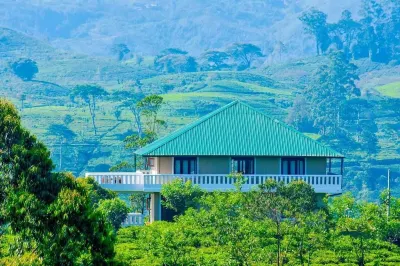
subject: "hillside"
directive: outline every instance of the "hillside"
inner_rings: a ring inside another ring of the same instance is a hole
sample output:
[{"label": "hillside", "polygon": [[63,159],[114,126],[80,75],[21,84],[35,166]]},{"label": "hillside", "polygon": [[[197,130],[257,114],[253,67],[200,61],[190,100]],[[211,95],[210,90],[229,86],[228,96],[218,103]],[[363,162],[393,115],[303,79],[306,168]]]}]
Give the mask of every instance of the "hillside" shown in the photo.
[{"label": "hillside", "polygon": [[[12,100],[20,110],[25,125],[49,147],[57,170],[68,170],[79,176],[86,171],[106,171],[112,166],[124,160],[130,160],[132,152],[124,149],[123,139],[128,136],[135,133],[132,114],[125,109],[118,113],[120,103],[112,96],[113,91],[132,90],[145,95],[156,93],[163,96],[166,104],[162,107],[161,118],[167,121],[168,127],[162,131],[161,136],[231,101],[239,99],[280,120],[286,120],[289,109],[297,95],[310,83],[317,68],[330,61],[326,56],[311,57],[270,64],[244,71],[229,70],[217,71],[200,71],[188,73],[166,73],[156,70],[153,65],[154,57],[146,56],[140,64],[133,59],[119,61],[106,56],[94,56],[70,52],[54,47],[48,43],[6,28],[0,28],[0,95]],[[356,192],[361,190],[360,197],[375,199],[385,185],[385,174],[389,166],[396,175],[400,166],[399,122],[395,113],[397,104],[394,100],[399,98],[399,66],[373,62],[366,59],[353,61],[358,67],[359,80],[357,84],[361,89],[362,97],[370,102],[376,124],[379,150],[376,154],[369,155],[358,148],[347,154],[346,189]],[[111,94],[99,101],[96,118],[99,134],[95,137],[88,108],[81,103],[72,103],[69,96],[73,86],[86,83],[95,83],[104,87]],[[27,57],[36,61],[40,71],[32,81],[23,81],[12,73],[10,62],[21,57]],[[67,125],[76,135],[73,139],[62,143],[61,148],[59,137],[48,128],[53,125],[63,124],[67,114],[73,118]],[[321,137],[314,132],[305,132],[316,138]],[[397,184],[394,192],[399,193]],[[22,100],[22,95],[26,95],[26,99]],[[365,183],[366,179],[374,182]]]},{"label": "hillside", "polygon": [[338,20],[343,9],[348,9],[357,17],[360,0],[347,1],[343,0],[333,1],[320,1],[314,0],[298,1],[294,0],[242,1],[225,0],[221,1],[204,0],[196,1],[155,0],[151,1],[139,0],[97,1],[70,1],[66,2],[55,0],[46,1],[6,0],[0,2],[0,26],[8,27],[49,41],[56,47],[67,49],[87,54],[104,55],[109,54],[110,48],[113,43],[120,42],[127,43],[135,53],[140,53],[154,55],[163,49],[170,47],[176,47],[184,49],[196,55],[208,49],[219,49],[227,46],[234,42],[250,42],[260,46],[265,52],[274,47],[276,42],[281,41],[289,46],[288,57],[296,57],[313,53],[314,49],[313,41],[304,34],[298,16],[304,11],[316,6],[329,15],[329,20]]}]

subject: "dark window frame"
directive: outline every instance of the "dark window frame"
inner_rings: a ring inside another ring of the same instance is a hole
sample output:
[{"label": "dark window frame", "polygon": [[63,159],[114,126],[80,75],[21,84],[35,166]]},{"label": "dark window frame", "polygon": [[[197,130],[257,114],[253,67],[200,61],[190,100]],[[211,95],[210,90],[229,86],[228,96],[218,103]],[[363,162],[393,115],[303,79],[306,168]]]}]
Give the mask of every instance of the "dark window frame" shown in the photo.
[{"label": "dark window frame", "polygon": [[[305,175],[306,168],[305,165],[305,158],[291,157],[284,157],[282,158],[281,159],[281,174],[284,175]],[[288,172],[287,174],[283,174],[284,172],[284,161],[287,161],[288,163]],[[299,162],[302,161],[303,163],[303,172],[301,173],[299,173]],[[294,173],[292,173],[291,164],[292,161],[296,161],[295,166]]]},{"label": "dark window frame", "polygon": [[[173,166],[174,170],[174,174],[184,174],[182,173],[183,165],[183,161],[187,160],[188,162],[188,174],[191,174],[192,171],[190,161],[194,160],[194,174],[197,174],[198,169],[197,162],[197,157],[187,156],[183,157],[174,157],[174,161]],[[180,173],[177,173],[176,168],[176,161],[180,161]]]},{"label": "dark window frame", "polygon": [[148,157],[147,160],[147,166],[150,167],[154,167],[155,165],[155,158],[153,157]]},{"label": "dark window frame", "polygon": [[[251,175],[255,174],[255,157],[239,156],[233,156],[235,157],[231,157],[231,170],[233,173],[234,169],[234,161],[242,161],[251,162],[251,167],[252,173],[246,173],[242,171],[241,172],[238,168],[238,172],[242,173],[246,175]],[[238,167],[239,169],[240,168],[240,164],[238,162]],[[244,170],[246,170],[245,168]]]}]

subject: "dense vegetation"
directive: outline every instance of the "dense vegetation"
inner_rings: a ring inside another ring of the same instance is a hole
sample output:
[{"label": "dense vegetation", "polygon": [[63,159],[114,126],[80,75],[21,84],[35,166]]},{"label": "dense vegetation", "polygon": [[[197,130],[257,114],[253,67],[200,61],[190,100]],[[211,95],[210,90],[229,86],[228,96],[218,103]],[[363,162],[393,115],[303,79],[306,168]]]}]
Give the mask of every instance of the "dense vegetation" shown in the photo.
[{"label": "dense vegetation", "polygon": [[[177,180],[162,187],[163,207],[173,210],[176,215],[173,222],[158,222],[140,227],[120,228],[129,210],[144,212],[146,194],[131,194],[131,209],[115,193],[102,188],[91,178],[77,179],[65,172],[53,172],[53,166],[47,148],[21,125],[20,118],[14,106],[6,100],[0,101],[0,262],[3,265],[303,265],[366,265],[372,263],[376,265],[397,265],[400,261],[400,199],[392,196],[386,191],[382,192],[379,203],[358,202],[349,192],[343,196],[322,199],[309,185],[301,181],[294,181],[286,185],[270,180],[249,192],[243,193],[240,189],[246,180],[242,175],[231,175],[235,182],[235,189],[228,192],[207,193],[190,183]],[[149,97],[145,102],[159,103],[160,97]],[[154,109],[147,108],[149,115],[154,114]]]},{"label": "dense vegetation", "polygon": [[10,102],[0,99],[0,265],[108,265],[113,262],[114,254],[115,231],[119,229],[129,210],[125,203],[117,197],[116,193],[102,189],[93,179],[76,179],[71,174],[53,172],[53,165],[46,147],[40,142],[31,133],[21,126],[20,118],[15,108]]},{"label": "dense vegetation", "polygon": [[[203,193],[200,189],[188,182],[177,181],[163,187],[164,205],[178,213],[173,222],[156,222],[146,226],[123,228],[118,233],[116,248],[116,259],[120,262],[129,265],[360,265],[398,265],[400,261],[400,198],[388,198],[387,192],[383,192],[379,203],[357,202],[349,193],[321,201],[310,186],[300,181],[294,181],[287,185],[269,181],[248,193],[240,192],[241,185],[244,180],[242,176],[232,176],[236,181],[236,189],[230,192]],[[391,209],[389,218],[387,213],[389,201]]]}]

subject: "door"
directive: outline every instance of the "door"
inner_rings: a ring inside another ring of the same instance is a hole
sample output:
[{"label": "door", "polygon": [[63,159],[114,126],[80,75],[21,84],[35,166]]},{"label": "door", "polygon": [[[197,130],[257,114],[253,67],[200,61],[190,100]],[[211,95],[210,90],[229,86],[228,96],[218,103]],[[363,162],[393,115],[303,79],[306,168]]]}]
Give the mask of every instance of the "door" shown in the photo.
[{"label": "door", "polygon": [[305,173],[305,162],[304,158],[282,158],[281,161],[281,174],[284,175],[304,175]]},{"label": "door", "polygon": [[174,160],[174,174],[197,174],[197,158],[195,157],[175,157]]},{"label": "door", "polygon": [[254,158],[252,157],[233,157],[232,160],[232,167],[231,171],[235,173],[250,174],[254,174]]}]

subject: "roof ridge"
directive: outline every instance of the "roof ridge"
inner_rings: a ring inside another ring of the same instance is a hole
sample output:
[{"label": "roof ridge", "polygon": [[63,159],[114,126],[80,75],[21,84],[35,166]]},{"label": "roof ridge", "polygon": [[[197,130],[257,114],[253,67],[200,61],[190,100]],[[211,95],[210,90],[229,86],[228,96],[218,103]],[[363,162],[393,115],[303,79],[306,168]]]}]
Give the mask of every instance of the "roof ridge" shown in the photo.
[{"label": "roof ridge", "polygon": [[[169,141],[170,141],[178,137],[197,126],[201,125],[204,122],[225,110],[239,103],[239,100],[235,100],[219,108],[192,122],[187,125],[181,127],[167,135],[159,139],[158,139],[152,143],[148,144],[150,146],[156,146],[153,148],[149,148],[151,149],[147,152],[151,152],[158,148],[162,147],[163,146],[167,143],[163,143],[157,147],[157,143],[164,141],[166,139],[170,138]],[[140,150],[144,148],[145,147],[143,147],[133,152],[136,153],[140,152]]]},{"label": "roof ridge", "polygon": [[258,110],[251,106],[245,103],[238,100],[236,101],[258,113],[263,115],[274,122],[279,124],[279,125],[284,127],[296,133],[302,137],[308,139],[314,143],[322,147],[330,150],[335,153],[337,153],[342,156],[344,157],[344,155],[334,150],[328,146],[324,145],[301,132],[294,128],[295,127],[290,126],[283,122],[278,119],[274,118],[273,118],[267,114],[259,110]]}]

